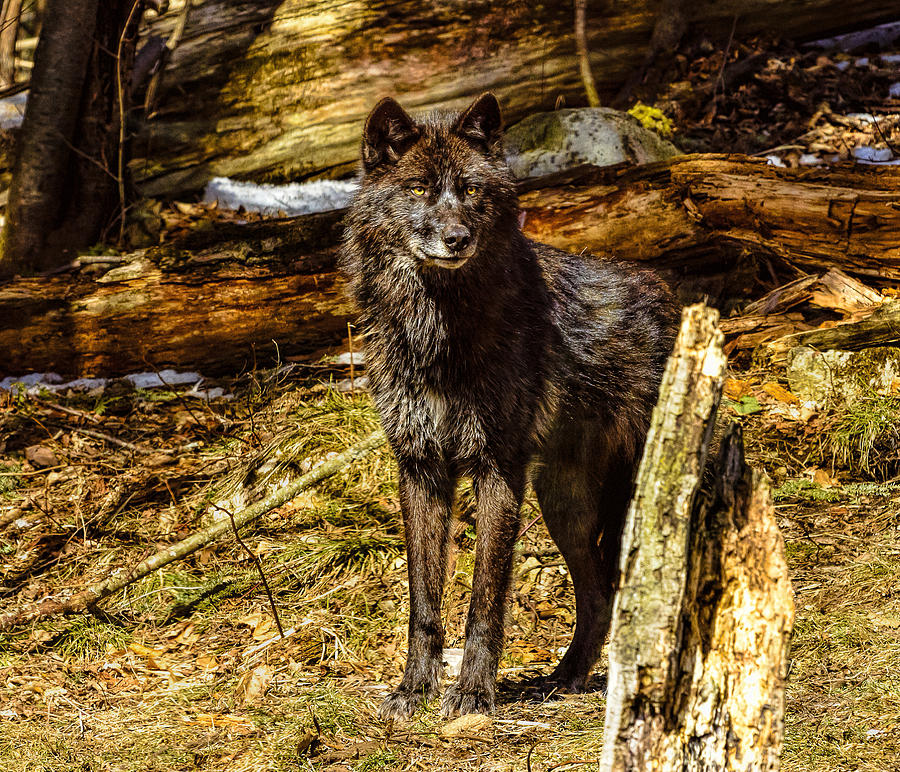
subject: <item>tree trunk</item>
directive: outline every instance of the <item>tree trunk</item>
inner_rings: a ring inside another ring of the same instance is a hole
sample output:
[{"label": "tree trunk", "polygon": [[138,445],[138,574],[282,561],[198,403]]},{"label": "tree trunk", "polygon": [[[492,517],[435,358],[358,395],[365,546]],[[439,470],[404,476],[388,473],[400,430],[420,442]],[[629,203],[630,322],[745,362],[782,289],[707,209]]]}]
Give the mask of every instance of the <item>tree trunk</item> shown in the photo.
[{"label": "tree trunk", "polygon": [[50,268],[99,240],[117,212],[126,159],[119,163],[122,107],[127,111],[128,89],[119,87],[119,66],[127,77],[133,55],[142,0],[51,0],[47,7],[41,36],[36,51],[29,100],[19,138],[0,257],[0,276]]},{"label": "tree trunk", "polygon": [[45,267],[44,245],[47,235],[57,223],[63,206],[62,190],[78,120],[79,104],[90,55],[97,16],[98,0],[51,0],[46,12],[42,35],[37,45],[30,96],[19,137],[0,256],[0,277],[29,269]]},{"label": "tree trunk", "polygon": [[740,430],[734,426],[724,440],[715,471],[714,494],[697,499],[724,375],[721,332],[716,328],[717,313],[701,306],[686,309],[679,339],[666,370],[625,528],[619,589],[614,606],[610,650],[609,692],[600,769],[604,772],[651,769],[666,772],[774,772],[780,767],[787,651],[793,617],[793,603],[781,535],[777,527],[768,484],[764,476],[745,467]]},{"label": "tree trunk", "polygon": [[[221,225],[177,242],[132,255],[130,265],[120,265],[99,279],[85,275],[19,280],[0,288],[0,357],[7,375],[48,369],[68,374],[135,372],[148,364],[202,367],[208,373],[235,370],[276,349],[282,356],[308,352],[342,339],[352,309],[335,266],[342,211],[241,225]],[[808,267],[831,267],[900,279],[900,253],[896,244],[900,213],[893,205],[900,182],[900,169],[784,170],[738,156],[684,156],[662,164],[622,169],[586,169],[522,183],[526,234],[563,248],[645,262],[661,270],[684,301],[742,295],[755,283],[755,255],[772,255]]]},{"label": "tree trunk", "polygon": [[[360,128],[367,112],[378,99],[390,93],[413,110],[463,106],[488,89],[500,96],[509,123],[538,110],[552,110],[560,99],[571,106],[584,104],[584,92],[576,50],[572,3],[527,3],[520,0],[442,0],[426,3],[398,0],[376,3],[336,0],[196,0],[185,33],[162,78],[158,111],[136,144],[135,174],[145,194],[170,196],[200,188],[215,175],[274,182],[350,172],[356,163]],[[806,0],[797,4],[776,0],[701,0],[685,5],[685,24],[724,46],[735,22],[738,36],[769,30],[785,36],[810,37],[841,30],[848,25],[847,4],[838,0]],[[664,3],[659,0],[607,3],[588,2],[585,34],[588,64],[605,102],[645,60]],[[852,25],[895,20],[896,0],[857,0],[853,7]],[[184,0],[173,0],[170,12],[148,24],[146,33],[169,38]]]},{"label": "tree trunk", "polygon": [[22,5],[22,0],[3,0],[2,9],[0,16],[0,88],[7,88],[15,84],[15,45],[17,36]]}]

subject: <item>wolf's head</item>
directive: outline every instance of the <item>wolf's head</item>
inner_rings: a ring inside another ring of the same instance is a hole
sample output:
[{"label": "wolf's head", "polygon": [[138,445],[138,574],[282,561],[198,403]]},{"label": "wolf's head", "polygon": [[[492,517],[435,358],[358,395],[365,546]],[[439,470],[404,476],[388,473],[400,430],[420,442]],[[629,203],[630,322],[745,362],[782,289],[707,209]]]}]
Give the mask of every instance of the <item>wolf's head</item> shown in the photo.
[{"label": "wolf's head", "polygon": [[503,159],[501,144],[502,117],[496,96],[485,93],[461,114],[433,114],[418,121],[409,116],[395,100],[387,98],[378,103],[366,119],[362,144],[363,181],[354,208],[356,217],[365,219],[365,228],[386,247],[405,253],[418,268],[457,269],[489,248],[493,239],[508,239],[508,229],[516,224],[517,199],[514,181]]}]

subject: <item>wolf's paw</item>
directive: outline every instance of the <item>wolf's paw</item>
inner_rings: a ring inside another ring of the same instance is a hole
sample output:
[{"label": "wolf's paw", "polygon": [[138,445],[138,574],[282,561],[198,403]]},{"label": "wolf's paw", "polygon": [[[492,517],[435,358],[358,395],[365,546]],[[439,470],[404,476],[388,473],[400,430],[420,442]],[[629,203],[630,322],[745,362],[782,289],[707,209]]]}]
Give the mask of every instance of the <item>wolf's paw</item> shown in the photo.
[{"label": "wolf's paw", "polygon": [[418,708],[425,704],[428,698],[434,696],[433,694],[426,694],[424,690],[413,691],[403,687],[399,687],[388,695],[381,704],[379,711],[379,716],[382,720],[399,719],[406,719],[413,715]]},{"label": "wolf's paw", "polygon": [[442,716],[448,718],[458,715],[477,713],[493,713],[495,706],[495,691],[493,685],[489,688],[480,688],[466,689],[457,683],[447,688],[442,701]]},{"label": "wolf's paw", "polygon": [[555,672],[550,675],[541,679],[537,679],[536,684],[548,691],[555,690],[558,692],[566,694],[575,694],[584,693],[587,689],[586,678],[583,676],[573,676],[568,674]]},{"label": "wolf's paw", "polygon": [[525,694],[530,698],[543,700],[556,695],[564,695],[579,694],[596,690],[605,694],[605,678],[600,682],[589,682],[587,678],[581,675],[574,676],[568,673],[555,671],[551,674],[532,678],[523,683]]}]

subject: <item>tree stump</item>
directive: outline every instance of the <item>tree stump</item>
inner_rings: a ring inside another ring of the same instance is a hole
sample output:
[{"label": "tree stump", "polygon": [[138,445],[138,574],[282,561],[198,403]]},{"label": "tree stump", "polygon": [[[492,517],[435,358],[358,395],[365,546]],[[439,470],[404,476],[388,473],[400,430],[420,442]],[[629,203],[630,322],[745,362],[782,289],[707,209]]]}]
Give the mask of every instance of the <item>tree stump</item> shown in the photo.
[{"label": "tree stump", "polygon": [[745,772],[778,770],[782,739],[786,656],[793,619],[793,603],[782,538],[775,520],[766,476],[745,466],[740,428],[732,426],[725,438],[713,472],[712,491],[698,496],[722,385],[725,365],[717,312],[698,304],[685,310],[682,327],[663,380],[625,528],[621,565],[621,585],[614,605],[610,651],[609,688],[601,770],[608,772],[627,770]]}]

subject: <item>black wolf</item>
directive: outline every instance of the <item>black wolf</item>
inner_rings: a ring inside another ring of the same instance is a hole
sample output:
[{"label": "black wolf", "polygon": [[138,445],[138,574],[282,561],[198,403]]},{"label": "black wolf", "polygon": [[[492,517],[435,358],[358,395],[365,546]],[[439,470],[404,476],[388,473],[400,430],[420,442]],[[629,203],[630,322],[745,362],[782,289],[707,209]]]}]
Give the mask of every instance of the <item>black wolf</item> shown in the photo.
[{"label": "black wolf", "polygon": [[470,475],[476,495],[476,560],[461,673],[442,698],[444,715],[493,710],[496,673],[502,647],[504,611],[521,503],[529,472],[548,528],[568,565],[576,597],[576,624],[572,644],[548,680],[560,690],[582,690],[607,633],[623,519],[664,364],[672,345],[675,311],[669,292],[655,274],[621,263],[572,254],[526,239],[519,229],[516,185],[501,155],[501,111],[494,95],[486,93],[461,114],[435,114],[415,121],[391,98],[378,103],[363,128],[361,185],[347,217],[342,263],[361,313],[371,390],[399,468],[399,487],[407,547],[410,600],[408,659],[401,685],[382,703],[382,717],[406,716],[438,692],[443,643],[441,606],[451,508],[457,478]]}]

